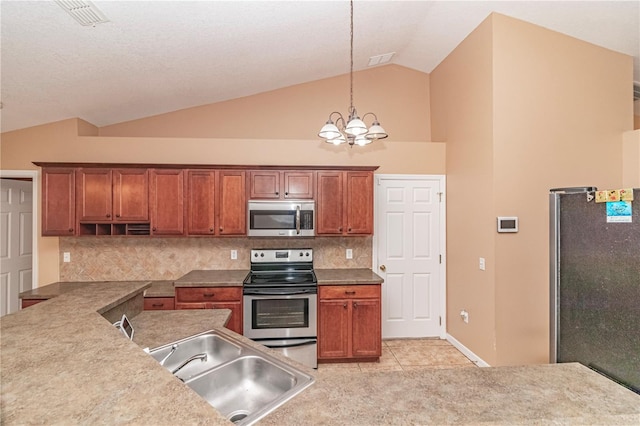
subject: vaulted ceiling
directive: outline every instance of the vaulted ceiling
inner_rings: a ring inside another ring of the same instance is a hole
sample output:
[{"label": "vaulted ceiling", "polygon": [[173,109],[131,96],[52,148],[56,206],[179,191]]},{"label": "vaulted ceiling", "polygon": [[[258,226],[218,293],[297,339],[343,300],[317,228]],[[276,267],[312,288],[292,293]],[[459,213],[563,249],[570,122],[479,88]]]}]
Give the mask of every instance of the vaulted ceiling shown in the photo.
[{"label": "vaulted ceiling", "polygon": [[[1,127],[3,132],[73,117],[79,117],[100,126],[235,98],[347,73],[349,69],[349,1],[94,1],[110,22],[83,27],[53,1],[5,1],[0,2],[1,44]],[[389,62],[429,73],[475,28],[493,11],[533,23],[634,57],[634,80],[640,83],[640,1],[374,1],[356,0],[354,6],[354,70],[366,69],[370,56],[395,53]]]}]

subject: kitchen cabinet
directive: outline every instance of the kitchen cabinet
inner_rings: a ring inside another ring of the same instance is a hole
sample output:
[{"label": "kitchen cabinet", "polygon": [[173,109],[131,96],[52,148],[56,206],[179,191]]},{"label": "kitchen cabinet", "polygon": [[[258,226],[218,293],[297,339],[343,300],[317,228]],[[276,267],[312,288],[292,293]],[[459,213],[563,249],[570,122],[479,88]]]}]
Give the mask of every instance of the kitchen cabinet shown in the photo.
[{"label": "kitchen cabinet", "polygon": [[43,302],[48,299],[21,299],[21,308],[23,309],[30,306]]},{"label": "kitchen cabinet", "polygon": [[246,235],[246,171],[218,170],[188,170],[187,175],[187,235]]},{"label": "kitchen cabinet", "polygon": [[318,361],[338,361],[377,360],[381,355],[382,340],[381,331],[381,297],[380,284],[370,285],[343,285],[319,286],[318,335]]},{"label": "kitchen cabinet", "polygon": [[78,197],[77,210],[77,217],[80,222],[124,222],[149,221],[148,199],[149,175],[148,169],[140,168],[122,168],[118,169],[102,168],[78,168],[76,178],[76,193]]},{"label": "kitchen cabinet", "polygon": [[175,307],[175,301],[173,297],[144,297],[144,310],[173,310]]},{"label": "kitchen cabinet", "polygon": [[218,186],[219,191],[217,216],[218,218],[218,229],[219,235],[246,235],[246,229],[247,225],[246,212],[247,207],[246,198],[246,172],[242,171],[220,170],[217,175],[219,181]]},{"label": "kitchen cabinet", "polygon": [[231,309],[231,316],[226,327],[231,330],[242,335],[242,287],[177,287],[175,290],[175,309]]},{"label": "kitchen cabinet", "polygon": [[76,234],[75,211],[76,207],[75,202],[75,168],[43,168],[42,173],[42,236],[72,236]]},{"label": "kitchen cabinet", "polygon": [[249,171],[249,199],[314,199],[315,177],[315,172],[311,171],[285,171],[259,170],[259,171]]},{"label": "kitchen cabinet", "polygon": [[151,222],[151,235],[184,235],[185,231],[184,221],[185,209],[184,171],[175,169],[152,169],[150,172],[150,185],[149,198]]},{"label": "kitchen cabinet", "polygon": [[367,171],[318,171],[317,176],[317,208],[316,235],[373,235],[373,172]]}]

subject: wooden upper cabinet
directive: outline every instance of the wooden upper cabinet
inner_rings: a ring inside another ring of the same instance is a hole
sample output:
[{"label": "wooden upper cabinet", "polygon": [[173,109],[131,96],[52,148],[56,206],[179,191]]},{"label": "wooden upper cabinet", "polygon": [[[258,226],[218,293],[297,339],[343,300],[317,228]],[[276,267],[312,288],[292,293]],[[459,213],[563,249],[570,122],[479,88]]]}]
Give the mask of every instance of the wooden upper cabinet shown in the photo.
[{"label": "wooden upper cabinet", "polygon": [[72,236],[76,234],[75,213],[75,169],[71,168],[43,168],[42,173],[42,236]]},{"label": "wooden upper cabinet", "polygon": [[317,175],[317,183],[316,230],[316,234],[321,235],[342,235],[343,231],[343,215],[344,211],[343,204],[344,199],[343,192],[344,173],[340,171],[320,171]]},{"label": "wooden upper cabinet", "polygon": [[183,235],[185,232],[184,220],[185,214],[185,192],[184,171],[171,169],[152,169],[150,172],[150,187],[149,196],[150,200],[151,230],[151,235]]},{"label": "wooden upper cabinet", "polygon": [[249,171],[249,199],[313,199],[314,195],[315,181],[314,182],[315,174],[313,171],[280,171],[261,170],[259,171]]},{"label": "wooden upper cabinet", "polygon": [[366,235],[373,234],[373,172],[346,172],[346,234],[361,234]]},{"label": "wooden upper cabinet", "polygon": [[212,170],[187,170],[187,209],[186,218],[188,235],[216,235],[215,211],[216,204],[216,172]]},{"label": "wooden upper cabinet", "polygon": [[317,218],[316,235],[371,235],[373,231],[373,173],[368,171],[360,172],[338,171],[319,171],[317,177]]},{"label": "wooden upper cabinet", "polygon": [[113,169],[113,201],[115,221],[145,221],[149,220],[149,197],[148,193],[149,187],[149,174],[148,169]]},{"label": "wooden upper cabinet", "polygon": [[89,222],[148,221],[149,217],[148,199],[149,177],[148,169],[133,169],[79,168],[76,173],[77,217],[79,221]]},{"label": "wooden upper cabinet", "polygon": [[218,171],[218,229],[219,235],[246,235],[246,213],[247,206],[246,199],[246,171],[225,171]]}]

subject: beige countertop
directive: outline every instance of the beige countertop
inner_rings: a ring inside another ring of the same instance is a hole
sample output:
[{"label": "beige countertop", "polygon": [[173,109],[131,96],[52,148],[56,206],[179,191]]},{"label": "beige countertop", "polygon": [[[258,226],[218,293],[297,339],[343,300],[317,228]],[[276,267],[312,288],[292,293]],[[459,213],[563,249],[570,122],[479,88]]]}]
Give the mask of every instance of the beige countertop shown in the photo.
[{"label": "beige countertop", "polygon": [[[83,284],[48,301],[0,318],[0,352],[2,357],[0,405],[0,424],[166,424],[180,419],[181,424],[228,424],[225,418],[206,402],[144,352],[138,344],[127,339],[99,314],[121,303],[150,286],[150,282],[99,282]],[[173,337],[148,334],[141,325],[154,322],[153,314],[145,312],[131,319],[141,343],[156,343]],[[205,321],[200,317],[200,331],[221,326],[218,314]]]},{"label": "beige countertop", "polygon": [[346,284],[350,285],[371,284],[381,284],[384,280],[370,269],[363,268],[361,269],[314,269],[318,281],[318,285],[323,285]]},{"label": "beige countertop", "polygon": [[315,384],[293,400],[262,420],[260,425],[416,425],[588,425],[640,425],[640,396],[624,388],[577,363],[565,364],[488,368],[472,368],[340,374],[334,368],[329,374],[317,373]]},{"label": "beige countertop", "polygon": [[[18,295],[22,299],[39,299],[46,300],[77,289],[91,283],[106,283],[103,281],[98,281],[94,282],[56,282],[34,289],[22,292]],[[145,297],[174,297],[173,281],[169,280],[154,281],[150,280],[148,281],[128,281],[138,283],[150,283],[150,287],[145,290]]]},{"label": "beige countertop", "polygon": [[174,287],[191,287],[214,286],[241,286],[249,271],[247,270],[194,270],[174,281]]}]

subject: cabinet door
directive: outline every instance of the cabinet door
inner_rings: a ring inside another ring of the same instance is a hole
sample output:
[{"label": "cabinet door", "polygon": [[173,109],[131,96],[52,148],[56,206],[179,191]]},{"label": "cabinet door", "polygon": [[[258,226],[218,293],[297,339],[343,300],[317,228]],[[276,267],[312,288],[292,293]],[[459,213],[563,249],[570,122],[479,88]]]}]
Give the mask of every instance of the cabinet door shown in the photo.
[{"label": "cabinet door", "polygon": [[280,189],[280,172],[276,171],[251,171],[249,173],[250,199],[277,199],[281,198]]},{"label": "cabinet door", "polygon": [[343,172],[321,171],[317,175],[317,209],[316,234],[320,235],[325,234],[330,234],[339,235],[343,233]]},{"label": "cabinet door", "polygon": [[315,181],[314,183],[315,172],[302,172],[292,171],[292,172],[283,172],[284,199],[313,199],[314,195]]},{"label": "cabinet door", "polygon": [[113,169],[113,197],[114,221],[149,221],[149,174],[147,169]]},{"label": "cabinet door", "polygon": [[369,172],[346,172],[346,234],[362,234],[369,235],[373,233],[373,173]]},{"label": "cabinet door", "polygon": [[218,220],[219,227],[218,231],[220,235],[246,235],[246,176],[244,171],[220,171],[218,175],[219,185]]},{"label": "cabinet door", "polygon": [[113,220],[112,197],[112,169],[90,168],[78,170],[76,176],[76,193],[79,199],[77,206],[77,217],[79,221],[98,222],[109,222]]},{"label": "cabinet door", "polygon": [[361,299],[351,301],[352,321],[352,357],[381,357],[381,305],[379,299]]},{"label": "cabinet door", "polygon": [[183,170],[162,169],[153,169],[151,173],[150,195],[151,229],[153,235],[184,235],[184,174]]},{"label": "cabinet door", "polygon": [[329,300],[320,300],[319,304],[318,323],[318,358],[344,358],[348,357],[348,340],[349,322],[348,307],[349,301],[328,299]]},{"label": "cabinet door", "polygon": [[228,302],[224,303],[216,302],[211,305],[215,309],[231,309],[231,315],[227,324],[226,328],[239,334],[242,334],[243,327],[242,326],[242,302]]},{"label": "cabinet door", "polygon": [[216,179],[216,173],[212,170],[191,170],[187,172],[187,233],[190,235],[215,235]]},{"label": "cabinet door", "polygon": [[75,235],[75,211],[76,207],[75,202],[75,170],[71,168],[44,168],[42,172],[42,189],[43,193],[42,204],[42,236],[71,236]]}]

